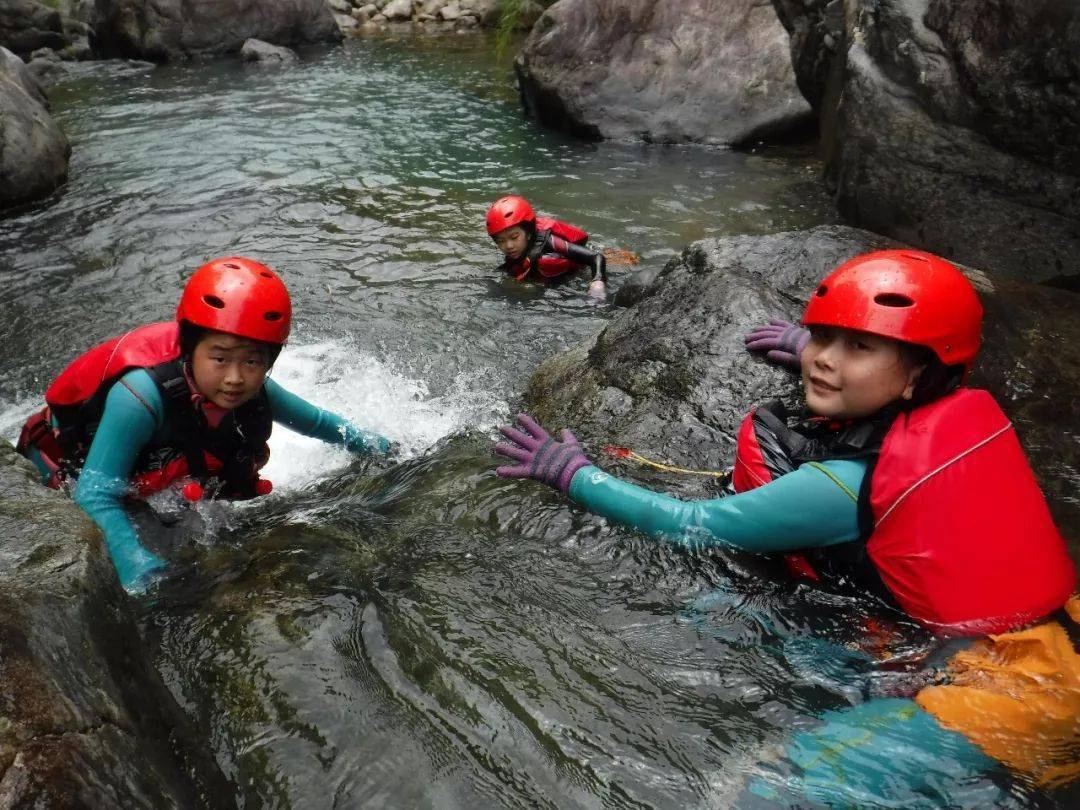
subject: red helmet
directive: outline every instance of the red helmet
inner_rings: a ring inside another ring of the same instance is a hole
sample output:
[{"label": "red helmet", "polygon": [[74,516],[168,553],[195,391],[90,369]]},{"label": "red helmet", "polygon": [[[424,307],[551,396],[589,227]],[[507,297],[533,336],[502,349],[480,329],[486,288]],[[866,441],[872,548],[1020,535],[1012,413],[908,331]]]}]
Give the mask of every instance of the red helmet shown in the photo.
[{"label": "red helmet", "polygon": [[288,337],[291,323],[291,303],[289,294],[283,282],[272,269],[256,261],[241,257],[226,257],[212,260],[196,270],[185,286],[176,313],[176,319],[209,329],[278,345],[283,344]]},{"label": "red helmet", "polygon": [[536,216],[530,204],[521,196],[509,195],[496,200],[489,209],[486,216],[487,233],[493,237],[498,233],[510,227],[524,223],[534,225],[536,221]]},{"label": "red helmet", "polygon": [[864,254],[842,264],[820,283],[811,297],[803,318],[803,324],[841,327],[874,334],[930,348],[945,365],[962,365],[969,370],[979,350],[983,309],[971,284],[953,264],[932,254],[915,250],[886,250]]}]

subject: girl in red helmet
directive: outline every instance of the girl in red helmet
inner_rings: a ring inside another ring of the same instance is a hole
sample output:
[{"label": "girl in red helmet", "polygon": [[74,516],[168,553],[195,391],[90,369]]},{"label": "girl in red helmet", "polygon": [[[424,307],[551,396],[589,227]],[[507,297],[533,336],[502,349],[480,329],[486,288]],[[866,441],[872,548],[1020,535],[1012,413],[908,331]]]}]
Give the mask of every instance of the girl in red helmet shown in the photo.
[{"label": "girl in red helmet", "polygon": [[498,199],[489,209],[486,216],[487,231],[506,258],[500,268],[517,281],[535,280],[552,283],[583,267],[591,267],[593,281],[589,289],[590,295],[601,299],[605,297],[604,286],[607,280],[606,261],[602,253],[596,253],[585,247],[589,237],[586,232],[570,224],[551,218],[537,217],[528,201],[519,196],[509,195]]},{"label": "girl in red helmet", "polygon": [[74,499],[100,527],[123,586],[133,592],[145,586],[149,574],[166,563],[141,545],[122,504],[129,495],[144,496],[176,484],[189,500],[199,500],[207,491],[225,498],[244,499],[268,493],[272,486],[258,474],[270,455],[266,443],[275,421],[303,434],[361,453],[388,453],[389,442],[303,400],[266,377],[290,333],[292,301],[282,280],[266,265],[240,256],[211,260],[195,272],[184,289],[174,321],[141,326],[93,348],[74,360],[46,391],[46,407],[26,422],[17,448],[39,467],[46,485],[58,488],[65,479],[77,478]]},{"label": "girl in red helmet", "polygon": [[1077,574],[1009,422],[988,393],[961,386],[980,346],[982,309],[970,284],[953,265],[920,251],[879,251],[845,262],[817,286],[804,313],[805,336],[789,324],[774,323],[763,350],[796,354],[809,414],[793,423],[774,407],[759,407],[748,415],[739,432],[733,478],[736,495],[710,500],[685,502],[616,479],[592,465],[569,430],[556,440],[524,413],[495,450],[516,463],[498,469],[499,476],[532,478],[557,488],[587,509],[679,546],[721,545],[792,556],[792,570],[822,580],[845,578],[863,583],[940,637],[994,636],[950,660],[954,683],[926,688],[915,699],[877,700],[825,716],[822,728],[795,736],[787,751],[798,772],[780,781],[801,794],[785,797],[766,784],[757,791],[772,799],[847,805],[897,799],[899,787],[940,797],[929,762],[945,757],[967,778],[1003,763],[1035,783],[1051,784],[1080,775],[1073,753],[1080,742],[1080,657],[1068,640],[1063,605],[1080,617],[1080,603],[1071,600]]}]

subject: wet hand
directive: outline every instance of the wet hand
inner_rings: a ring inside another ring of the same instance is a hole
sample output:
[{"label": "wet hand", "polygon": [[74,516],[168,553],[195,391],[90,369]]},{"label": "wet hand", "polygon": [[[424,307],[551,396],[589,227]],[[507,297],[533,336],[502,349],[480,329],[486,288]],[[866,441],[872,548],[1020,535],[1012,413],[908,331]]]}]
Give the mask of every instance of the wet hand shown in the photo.
[{"label": "wet hand", "polygon": [[785,366],[795,371],[801,371],[800,355],[811,337],[809,330],[781,319],[774,319],[769,324],[757,327],[743,337],[747,350],[753,352],[765,352],[767,359],[776,364]]},{"label": "wet hand", "polygon": [[110,555],[116,568],[122,587],[130,594],[135,595],[143,593],[155,580],[158,573],[166,567],[167,561],[137,544],[123,548],[110,548]]},{"label": "wet hand", "polygon": [[509,426],[501,427],[500,431],[510,442],[499,442],[493,450],[499,454],[518,462],[518,464],[498,467],[497,473],[500,477],[513,478],[532,478],[567,493],[574,474],[583,467],[591,466],[591,461],[585,456],[575,436],[567,429],[561,430],[561,440],[556,440],[529,415],[522,413],[516,417],[516,427]]}]

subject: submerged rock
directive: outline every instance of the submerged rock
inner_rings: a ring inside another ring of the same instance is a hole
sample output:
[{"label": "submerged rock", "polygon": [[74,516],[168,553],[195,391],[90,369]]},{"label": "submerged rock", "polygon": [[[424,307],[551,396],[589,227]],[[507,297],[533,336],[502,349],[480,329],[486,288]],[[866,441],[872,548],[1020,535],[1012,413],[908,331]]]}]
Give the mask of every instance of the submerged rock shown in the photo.
[{"label": "submerged rock", "polygon": [[788,54],[789,38],[769,5],[753,0],[694,0],[682,3],[657,3],[652,0],[560,0],[539,19],[516,62],[525,108],[542,123],[587,137],[636,138],[660,142],[698,142],[731,146],[783,133],[810,122],[811,109],[798,90]]},{"label": "submerged rock", "polygon": [[802,0],[773,0],[791,36],[792,58],[801,88],[820,113],[827,177],[842,213],[851,222],[970,264],[1022,280],[1057,280],[1080,285],[1080,3],[1053,0],[854,0],[811,3]]},{"label": "submerged rock", "polygon": [[325,0],[160,0],[97,0],[93,25],[96,35],[96,48],[104,56],[133,57],[158,61],[165,61],[197,55],[212,55],[238,52],[247,39],[253,38],[280,45],[292,46],[320,42],[341,42],[342,34]]},{"label": "submerged rock", "polygon": [[241,59],[245,62],[254,62],[268,64],[290,64],[299,61],[296,53],[288,48],[273,45],[257,39],[247,39],[241,49]]},{"label": "submerged rock", "polygon": [[188,736],[180,711],[140,646],[140,638],[98,531],[71,499],[41,486],[33,469],[8,443],[0,441],[0,802],[1,807],[232,807],[232,788],[209,757]]},{"label": "submerged rock", "polygon": [[70,147],[66,138],[49,114],[47,99],[33,76],[19,57],[0,46],[0,209],[40,199],[49,195],[66,180]]},{"label": "submerged rock", "polygon": [[[721,470],[731,465],[736,429],[750,406],[781,395],[789,405],[800,403],[797,378],[745,351],[742,335],[752,327],[777,316],[797,320],[814,285],[840,262],[869,250],[899,246],[894,242],[866,231],[840,226],[822,226],[811,230],[762,236],[739,236],[695,242],[636,288],[631,306],[591,340],[543,363],[530,379],[524,405],[548,428],[570,427],[588,443],[596,461],[611,470],[613,462],[596,451],[610,441],[660,460],[692,469]],[[985,306],[984,346],[970,384],[990,389],[1015,424],[1063,532],[1071,540],[1074,557],[1080,559],[1080,505],[1075,498],[1076,481],[1080,479],[1080,445],[1069,440],[1080,421],[1080,295],[989,277],[977,270],[967,270]],[[715,491],[710,479],[631,467],[620,473],[688,497],[704,497]]]}]

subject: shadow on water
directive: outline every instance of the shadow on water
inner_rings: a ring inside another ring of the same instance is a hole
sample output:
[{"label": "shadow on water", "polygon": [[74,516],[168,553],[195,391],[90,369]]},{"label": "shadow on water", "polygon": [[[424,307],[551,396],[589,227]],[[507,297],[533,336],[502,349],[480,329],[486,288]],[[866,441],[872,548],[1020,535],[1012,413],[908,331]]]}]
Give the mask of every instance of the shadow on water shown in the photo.
[{"label": "shadow on water", "polygon": [[[496,65],[484,40],[370,39],[311,54],[296,69],[253,71],[227,61],[160,68],[147,73],[75,80],[54,92],[54,110],[74,144],[71,178],[62,196],[0,222],[0,340],[0,428],[10,437],[56,372],[82,347],[132,325],[169,317],[184,275],[211,255],[249,252],[283,271],[295,297],[298,322],[274,373],[279,382],[403,444],[401,464],[373,466],[278,431],[272,438],[274,495],[244,506],[153,504],[161,516],[140,515],[146,539],[174,560],[173,576],[142,604],[142,624],[167,682],[250,807],[726,807],[745,800],[744,788],[793,730],[812,727],[819,713],[910,688],[914,664],[927,652],[927,638],[902,624],[879,666],[858,651],[881,606],[851,594],[827,594],[777,579],[760,560],[732,554],[675,552],[585,513],[541,486],[495,478],[488,436],[539,361],[595,333],[610,317],[574,284],[550,290],[507,283],[491,273],[497,258],[481,224],[487,203],[510,189],[588,229],[598,244],[634,250],[648,268],[697,237],[815,225],[833,218],[811,157],[787,149],[752,153],[615,143],[583,143],[536,129],[521,118],[507,65]],[[1010,786],[1017,803],[1070,803]]]}]

